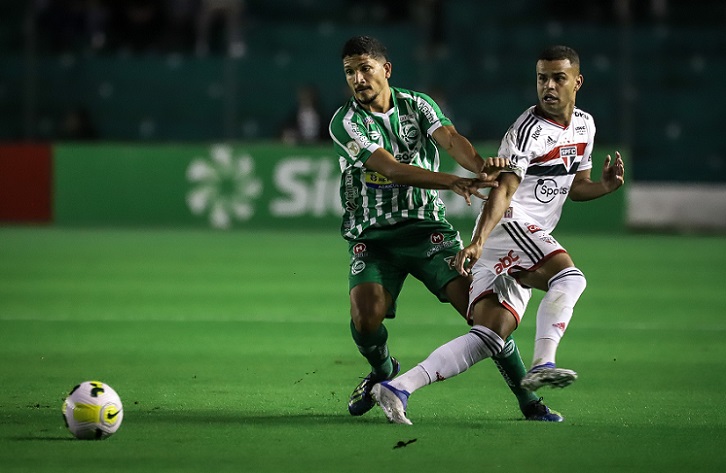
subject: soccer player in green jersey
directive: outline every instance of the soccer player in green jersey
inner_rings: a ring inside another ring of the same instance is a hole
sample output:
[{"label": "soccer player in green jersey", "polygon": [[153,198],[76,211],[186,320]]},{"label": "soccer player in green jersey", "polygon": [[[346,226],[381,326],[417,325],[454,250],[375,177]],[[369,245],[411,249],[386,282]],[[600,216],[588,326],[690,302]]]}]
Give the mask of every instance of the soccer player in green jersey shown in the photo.
[{"label": "soccer player in green jersey", "polygon": [[[428,289],[442,301],[449,303],[466,318],[470,277],[460,275],[452,265],[456,255],[463,245],[458,233],[445,218],[445,207],[438,194],[438,190],[451,189],[469,202],[471,194],[482,198],[478,188],[497,186],[493,182],[496,175],[507,163],[503,158],[482,158],[467,139],[459,134],[434,101],[425,94],[388,85],[392,70],[385,46],[374,37],[353,37],[345,43],[342,53],[343,68],[352,96],[334,115],[330,124],[330,132],[342,171],[340,194],[344,210],[341,232],[349,244],[350,260],[349,278],[352,338],[372,370],[353,391],[348,404],[350,414],[356,416],[366,413],[376,404],[369,393],[376,383],[393,378],[400,371],[399,362],[389,354],[384,319],[395,317],[396,300],[409,273],[424,283]],[[559,414],[548,409],[535,394],[519,387],[526,370],[514,341],[510,336],[503,350],[493,358],[503,377],[517,398],[524,416],[530,420],[563,421]],[[464,178],[451,174],[439,172],[440,146],[463,167],[476,175],[472,178]]]}]

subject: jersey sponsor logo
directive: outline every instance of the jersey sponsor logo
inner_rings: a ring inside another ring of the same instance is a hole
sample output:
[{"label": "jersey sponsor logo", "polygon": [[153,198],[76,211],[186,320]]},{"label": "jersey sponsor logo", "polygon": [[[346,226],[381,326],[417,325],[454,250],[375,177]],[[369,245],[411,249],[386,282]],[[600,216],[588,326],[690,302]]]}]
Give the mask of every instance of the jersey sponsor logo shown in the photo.
[{"label": "jersey sponsor logo", "polygon": [[590,118],[588,114],[584,112],[577,110],[574,112],[574,116],[578,118],[583,118],[588,119]]},{"label": "jersey sponsor logo", "polygon": [[404,153],[399,153],[395,154],[395,158],[400,162],[406,164],[408,164],[412,162],[414,158],[419,153],[415,152],[411,153],[403,152]]},{"label": "jersey sponsor logo", "polygon": [[427,258],[443,250],[457,246],[458,242],[455,240],[443,241],[443,235],[441,235],[441,243],[437,244],[433,242],[433,236],[437,234],[432,234],[432,238],[431,240],[434,246],[430,248],[427,252]]},{"label": "jersey sponsor logo", "polygon": [[499,258],[499,262],[494,266],[495,272],[498,275],[504,271],[508,269],[521,259],[514,251],[515,250],[510,250],[506,256]]},{"label": "jersey sponsor logo", "polygon": [[568,186],[559,187],[557,183],[554,179],[546,178],[544,179],[539,179],[534,190],[535,198],[540,202],[545,203],[549,203],[559,195],[565,195],[570,191]]},{"label": "jersey sponsor logo", "polygon": [[367,187],[378,189],[390,189],[400,187],[407,187],[404,185],[396,184],[384,176],[376,172],[372,171],[368,171],[365,175],[365,182]]},{"label": "jersey sponsor logo", "polygon": [[366,252],[367,248],[365,244],[363,243],[357,243],[353,248],[353,252],[355,256],[359,256],[363,253]]},{"label": "jersey sponsor logo", "polygon": [[586,126],[582,125],[583,126],[576,126],[575,128],[575,132],[579,135],[585,135],[587,130]]},{"label": "jersey sponsor logo", "polygon": [[351,141],[346,144],[346,148],[348,151],[351,157],[355,157],[359,154],[360,150],[360,147],[357,142],[353,141]]},{"label": "jersey sponsor logo", "polygon": [[513,208],[511,207],[509,207],[505,210],[503,218],[512,218],[513,214]]},{"label": "jersey sponsor logo", "polygon": [[369,126],[373,124],[375,122],[373,118],[369,116],[366,116],[363,120],[364,125]]},{"label": "jersey sponsor logo", "polygon": [[532,224],[528,224],[527,227],[528,231],[531,233],[535,233],[539,231],[542,231],[541,227],[537,226],[539,225]]},{"label": "jersey sponsor logo", "polygon": [[439,232],[435,232],[430,235],[430,240],[432,244],[439,244],[443,243],[444,239],[444,235],[443,234]]},{"label": "jersey sponsor logo", "polygon": [[535,141],[540,137],[542,130],[542,126],[538,124],[531,136],[534,141]]},{"label": "jersey sponsor logo", "polygon": [[364,261],[360,260],[355,260],[351,266],[351,274],[355,276],[356,275],[360,274],[366,267],[366,263]]},{"label": "jersey sponsor logo", "polygon": [[562,332],[564,332],[566,329],[566,325],[564,322],[560,322],[558,323],[552,324],[552,326],[558,329]]}]

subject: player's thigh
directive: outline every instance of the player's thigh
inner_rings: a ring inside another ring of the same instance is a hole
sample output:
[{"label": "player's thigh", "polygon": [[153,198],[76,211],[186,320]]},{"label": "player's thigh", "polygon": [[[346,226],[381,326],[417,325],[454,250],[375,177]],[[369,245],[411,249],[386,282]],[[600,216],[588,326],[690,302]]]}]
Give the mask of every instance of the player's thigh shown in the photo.
[{"label": "player's thigh", "polygon": [[518,320],[508,308],[500,302],[500,295],[491,293],[482,297],[472,305],[470,315],[473,325],[481,325],[486,327],[498,334],[503,339],[511,335],[518,325]]},{"label": "player's thigh", "polygon": [[362,333],[376,330],[385,317],[394,317],[396,302],[407,274],[391,260],[385,248],[379,242],[358,242],[350,246],[351,258],[349,272],[349,285],[351,309],[351,317],[357,329]]},{"label": "player's thigh", "polygon": [[449,302],[462,316],[466,318],[469,302],[469,291],[471,283],[471,277],[466,277],[459,275],[444,286],[444,293]]},{"label": "player's thigh", "polygon": [[521,284],[544,291],[548,291],[549,280],[554,276],[563,270],[575,266],[570,256],[567,252],[558,252],[545,260],[540,266],[533,270],[527,271],[513,272],[513,274]]}]

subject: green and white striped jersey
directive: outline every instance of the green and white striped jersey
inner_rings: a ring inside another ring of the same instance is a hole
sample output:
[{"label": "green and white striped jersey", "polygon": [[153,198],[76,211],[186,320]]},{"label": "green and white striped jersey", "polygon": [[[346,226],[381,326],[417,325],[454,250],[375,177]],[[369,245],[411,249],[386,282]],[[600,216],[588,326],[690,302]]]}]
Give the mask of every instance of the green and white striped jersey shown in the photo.
[{"label": "green and white striped jersey", "polygon": [[380,174],[365,168],[365,163],[372,153],[381,147],[388,151],[400,162],[432,171],[438,171],[440,158],[438,149],[431,135],[438,127],[451,125],[451,121],[443,115],[439,106],[426,94],[391,86],[393,108],[385,113],[367,112],[353,97],[336,111],[330,123],[329,129],[340,164],[341,174],[340,196],[344,211],[341,233],[345,239],[356,240],[368,227],[385,227],[411,219],[440,221],[445,218],[445,206],[439,197],[438,191],[395,184]]}]

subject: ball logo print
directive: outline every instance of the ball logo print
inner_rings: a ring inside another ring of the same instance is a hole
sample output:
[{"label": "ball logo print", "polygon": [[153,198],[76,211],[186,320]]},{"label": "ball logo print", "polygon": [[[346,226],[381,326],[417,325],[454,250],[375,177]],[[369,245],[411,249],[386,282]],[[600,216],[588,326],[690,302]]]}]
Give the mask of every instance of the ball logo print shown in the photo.
[{"label": "ball logo print", "polygon": [[62,405],[62,411],[66,427],[76,438],[84,440],[98,440],[108,438],[118,430],[123,420],[123,407],[120,398],[114,389],[110,386],[99,381],[85,381],[72,389]]},{"label": "ball logo print", "polygon": [[233,220],[248,221],[255,213],[254,201],[261,196],[263,187],[262,181],[254,175],[255,164],[253,158],[246,154],[239,156],[233,156],[232,147],[224,145],[212,146],[210,159],[196,158],[189,165],[187,169],[187,180],[194,185],[187,194],[186,199],[188,207],[194,215],[207,215],[211,226],[216,228],[225,229],[231,227]]}]

